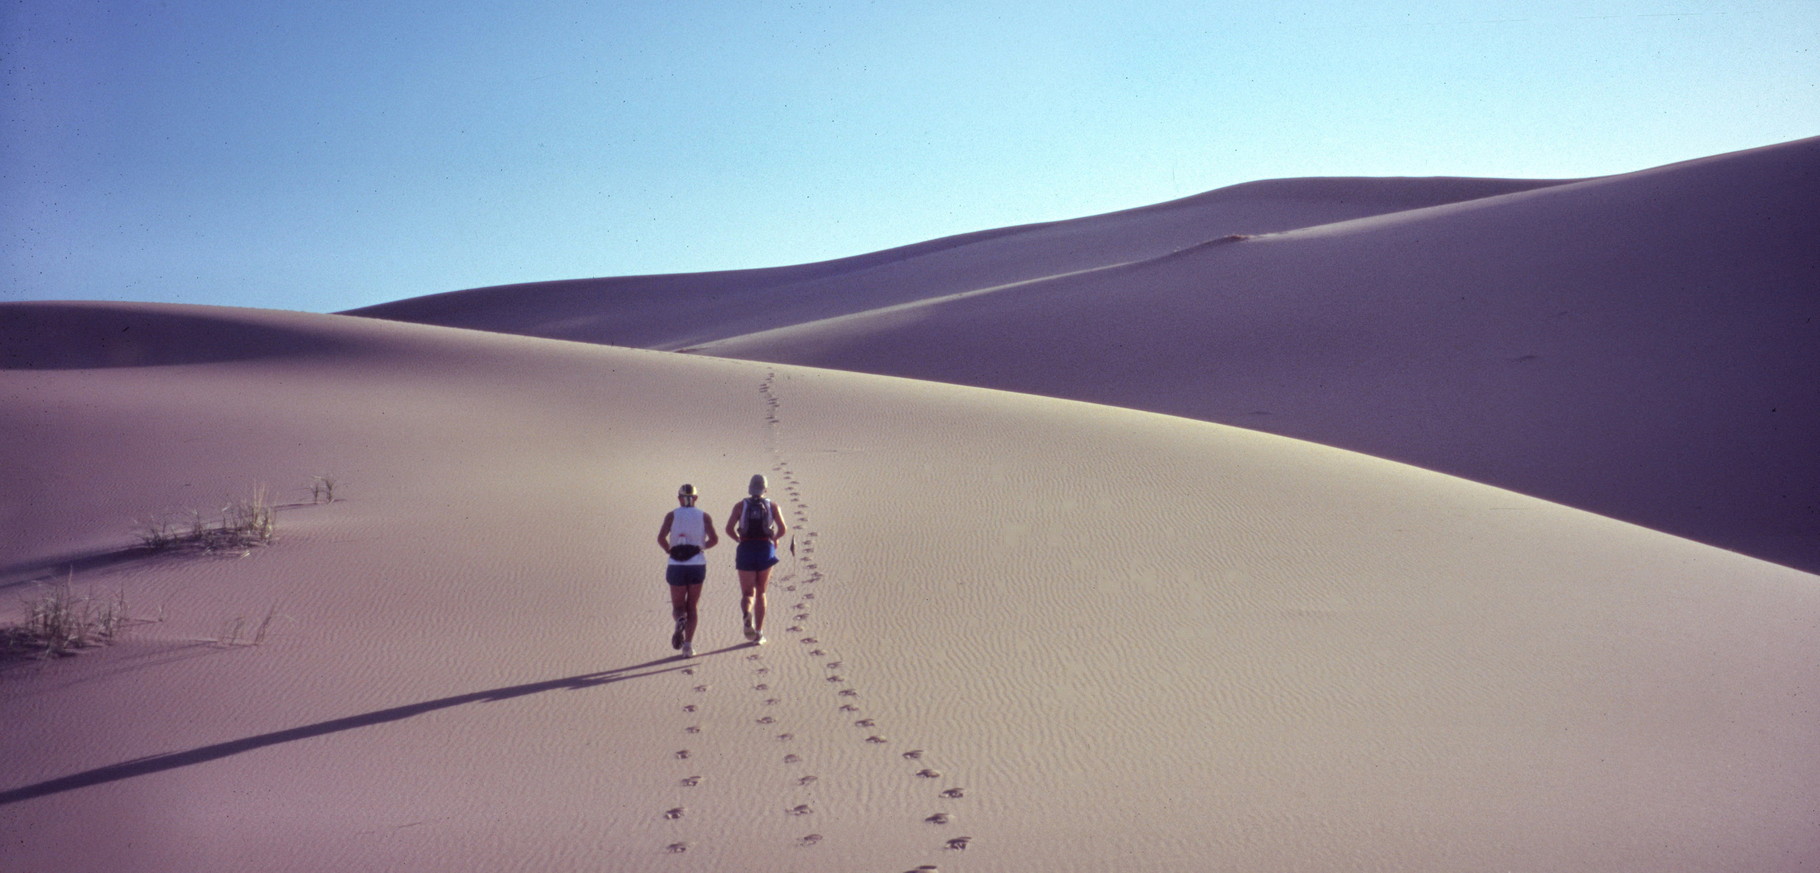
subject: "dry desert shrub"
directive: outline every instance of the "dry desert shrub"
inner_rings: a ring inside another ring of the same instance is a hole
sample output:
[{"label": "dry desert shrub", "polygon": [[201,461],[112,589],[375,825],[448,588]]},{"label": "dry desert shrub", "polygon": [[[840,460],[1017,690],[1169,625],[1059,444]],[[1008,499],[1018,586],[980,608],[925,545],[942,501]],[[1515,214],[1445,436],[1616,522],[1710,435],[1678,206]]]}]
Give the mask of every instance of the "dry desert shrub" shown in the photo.
[{"label": "dry desert shrub", "polygon": [[187,522],[181,523],[164,514],[140,523],[137,534],[143,546],[156,551],[192,549],[204,552],[247,552],[252,548],[269,544],[276,536],[276,510],[263,483],[253,485],[248,497],[232,500],[212,519],[195,510],[190,512]]},{"label": "dry desert shrub", "polygon": [[258,646],[265,644],[272,626],[278,617],[277,606],[273,605],[260,621],[250,626],[245,616],[238,616],[225,622],[216,638],[215,643],[221,647]]},{"label": "dry desert shrub", "polygon": [[12,656],[27,655],[51,656],[68,654],[80,649],[104,644],[112,640],[126,621],[127,609],[123,591],[110,597],[98,598],[92,594],[78,595],[73,591],[72,578],[66,576],[63,580],[45,587],[25,598],[25,616],[18,623],[0,628],[0,651]]}]

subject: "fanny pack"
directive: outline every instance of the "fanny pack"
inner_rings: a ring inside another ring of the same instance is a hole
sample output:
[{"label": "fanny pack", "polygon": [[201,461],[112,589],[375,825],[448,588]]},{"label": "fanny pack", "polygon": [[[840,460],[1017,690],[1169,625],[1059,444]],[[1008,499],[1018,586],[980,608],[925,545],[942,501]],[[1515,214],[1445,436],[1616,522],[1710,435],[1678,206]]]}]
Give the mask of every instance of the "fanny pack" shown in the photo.
[{"label": "fanny pack", "polygon": [[680,545],[672,546],[668,551],[671,558],[680,561],[685,561],[693,558],[702,553],[702,549],[700,546],[688,544],[682,544]]}]

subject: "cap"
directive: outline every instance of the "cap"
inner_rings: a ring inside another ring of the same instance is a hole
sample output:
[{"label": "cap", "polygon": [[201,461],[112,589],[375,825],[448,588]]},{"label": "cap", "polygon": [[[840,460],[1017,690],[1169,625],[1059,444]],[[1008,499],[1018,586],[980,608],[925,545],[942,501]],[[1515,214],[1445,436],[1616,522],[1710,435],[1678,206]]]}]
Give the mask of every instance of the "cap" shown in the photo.
[{"label": "cap", "polygon": [[694,497],[698,496],[698,491],[694,485],[685,483],[679,487],[678,494],[679,497]]},{"label": "cap", "polygon": [[762,474],[756,474],[751,477],[748,489],[750,495],[754,496],[758,496],[764,493],[768,490],[768,483],[766,477]]}]

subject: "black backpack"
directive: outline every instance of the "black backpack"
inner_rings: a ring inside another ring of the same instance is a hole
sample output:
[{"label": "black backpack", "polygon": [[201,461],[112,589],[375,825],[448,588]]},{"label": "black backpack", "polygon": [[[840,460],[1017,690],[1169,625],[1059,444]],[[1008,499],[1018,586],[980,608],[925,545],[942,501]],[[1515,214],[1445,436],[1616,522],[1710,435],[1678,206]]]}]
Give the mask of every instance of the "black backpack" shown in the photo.
[{"label": "black backpack", "polygon": [[776,534],[771,502],[767,498],[751,497],[744,502],[739,530],[741,540],[769,540],[774,538]]}]

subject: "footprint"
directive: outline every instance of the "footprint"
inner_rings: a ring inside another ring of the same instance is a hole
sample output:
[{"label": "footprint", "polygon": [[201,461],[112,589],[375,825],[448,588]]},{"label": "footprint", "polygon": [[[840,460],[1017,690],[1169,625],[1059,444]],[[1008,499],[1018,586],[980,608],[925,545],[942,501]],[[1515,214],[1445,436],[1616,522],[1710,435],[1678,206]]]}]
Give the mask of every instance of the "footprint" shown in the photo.
[{"label": "footprint", "polygon": [[800,641],[804,644],[818,644],[819,640],[813,637],[805,637]]},{"label": "footprint", "polygon": [[798,778],[798,786],[807,786],[817,781],[818,777],[813,775],[809,775]]},{"label": "footprint", "polygon": [[700,726],[689,726],[684,729],[686,734],[698,734],[702,732]]},{"label": "footprint", "polygon": [[681,671],[683,675],[694,675],[696,671],[694,668],[686,668]]},{"label": "footprint", "polygon": [[763,704],[768,706],[771,705],[775,705],[782,701],[777,698],[768,698],[762,702]]},{"label": "footprint", "polygon": [[910,760],[920,760],[924,754],[923,750],[915,749],[903,753],[903,757]]},{"label": "footprint", "polygon": [[666,847],[666,851],[673,854],[679,854],[688,851],[688,844],[683,842],[671,843]]},{"label": "footprint", "polygon": [[753,690],[758,691],[768,691],[769,689],[768,684],[761,684],[763,683],[753,686]]},{"label": "footprint", "polygon": [[702,693],[708,691],[710,686],[705,684],[701,685],[694,686],[693,690],[698,693]]},{"label": "footprint", "polygon": [[810,614],[806,613],[799,613],[793,617],[795,621],[806,621],[810,619]]},{"label": "footprint", "polygon": [[794,739],[793,734],[787,733],[778,735],[777,739],[785,743]]},{"label": "footprint", "polygon": [[685,749],[686,750],[680,750],[675,753],[675,757],[680,760],[690,759],[691,755],[690,751]]},{"label": "footprint", "polygon": [[683,706],[683,711],[687,713],[693,713],[697,711],[697,706],[692,704]]},{"label": "footprint", "polygon": [[837,675],[832,675],[825,677],[825,681],[832,683],[836,683],[845,682],[844,677]]},{"label": "footprint", "polygon": [[950,823],[952,819],[950,815],[946,813],[936,813],[925,818],[924,821],[930,823],[944,825]]},{"label": "footprint", "polygon": [[843,704],[839,709],[843,712],[858,712],[859,708],[852,704]]},{"label": "footprint", "polygon": [[815,649],[810,651],[810,655],[815,657],[819,657],[824,656],[827,654],[824,650],[819,649]]},{"label": "footprint", "polygon": [[813,813],[812,808],[806,804],[801,804],[786,811],[788,815],[797,816],[808,815]]},{"label": "footprint", "polygon": [[866,738],[866,742],[873,744],[884,744],[890,742],[885,738],[877,735],[873,735]]},{"label": "footprint", "polygon": [[801,763],[801,757],[792,753],[793,754],[788,754],[783,758],[783,762],[787,764]]},{"label": "footprint", "polygon": [[755,653],[746,656],[745,659],[749,661],[758,661],[763,657],[762,654]]},{"label": "footprint", "polygon": [[835,661],[829,663],[826,665],[828,669],[839,669],[843,666],[843,662],[839,661]]},{"label": "footprint", "polygon": [[701,780],[702,776],[690,776],[679,780],[679,784],[683,787],[694,787],[698,786]]},{"label": "footprint", "polygon": [[859,693],[855,690],[850,688],[848,689],[844,689],[839,692],[839,696],[852,697],[857,697]]},{"label": "footprint", "polygon": [[970,837],[963,836],[948,840],[946,844],[946,849],[959,851],[967,849],[970,842]]},{"label": "footprint", "polygon": [[801,633],[806,629],[799,625],[793,625],[786,628],[786,632],[793,633]]},{"label": "footprint", "polygon": [[940,771],[926,768],[914,774],[921,778],[928,778],[932,779],[942,777]]},{"label": "footprint", "polygon": [[812,847],[820,843],[824,838],[819,834],[808,834],[801,838],[798,842],[799,847]]},{"label": "footprint", "polygon": [[775,723],[776,719],[770,716],[764,716],[757,719],[757,723],[762,724],[771,724]]},{"label": "footprint", "polygon": [[854,724],[858,727],[870,728],[876,726],[874,719],[868,718],[858,720]]},{"label": "footprint", "polygon": [[759,675],[767,675],[771,670],[767,667],[757,667],[753,672]]},{"label": "footprint", "polygon": [[686,810],[682,807],[678,807],[669,810],[664,813],[664,818],[671,820],[679,819],[683,817]]},{"label": "footprint", "polygon": [[959,799],[965,796],[964,789],[956,787],[944,790],[939,796],[948,799]]}]

